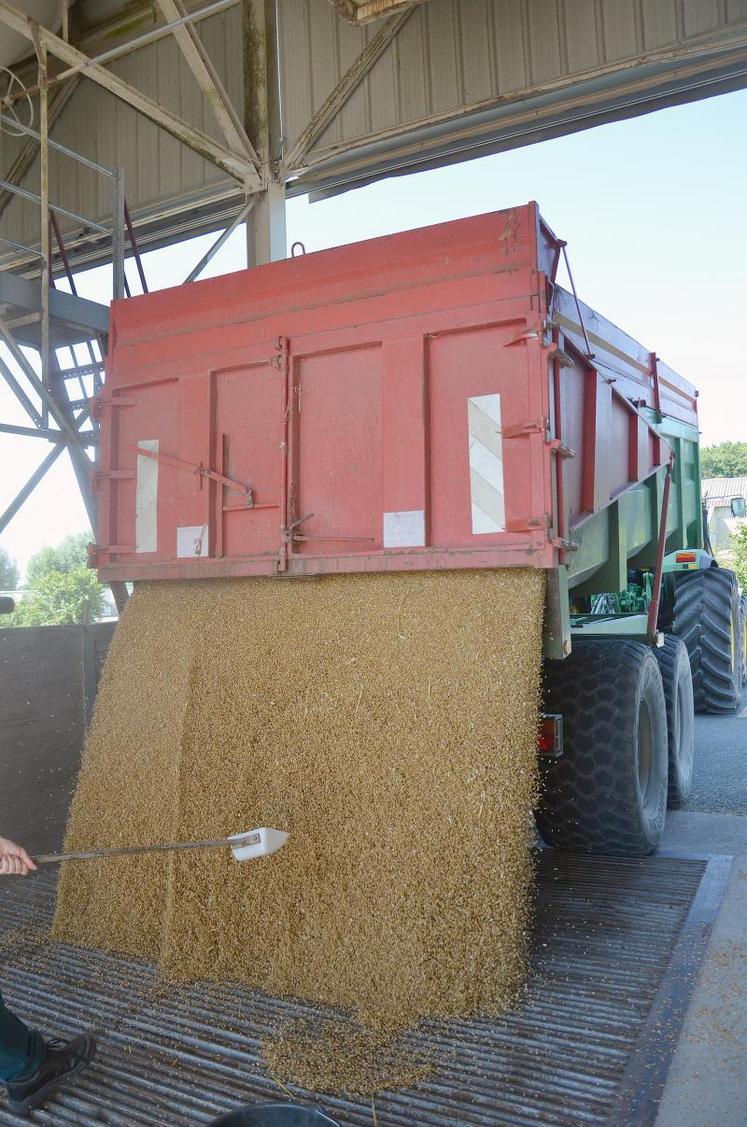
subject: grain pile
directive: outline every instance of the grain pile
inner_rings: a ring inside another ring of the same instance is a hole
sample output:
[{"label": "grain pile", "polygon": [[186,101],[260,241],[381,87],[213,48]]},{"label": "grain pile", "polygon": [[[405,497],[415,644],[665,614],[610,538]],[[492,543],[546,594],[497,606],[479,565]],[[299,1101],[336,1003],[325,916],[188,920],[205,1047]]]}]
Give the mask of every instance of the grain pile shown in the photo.
[{"label": "grain pile", "polygon": [[263,1058],[270,1075],[282,1084],[292,1084],[307,1089],[327,1092],[340,1090],[353,1095],[372,1097],[384,1089],[411,1087],[432,1074],[432,1062],[423,1050],[414,1050],[401,1035],[392,1035],[376,1027],[366,1028],[353,1021],[344,1021],[332,1016],[314,1019],[301,1019],[287,1023],[262,1041]]},{"label": "grain pile", "polygon": [[250,580],[141,585],[125,611],[107,665],[65,843],[71,848],[218,835],[265,823],[291,832],[290,845],[269,859],[237,865],[226,852],[70,866],[64,876],[54,932],[60,938],[155,958],[171,979],[224,978],[357,1011],[362,1020],[389,1028],[405,1027],[424,1014],[447,1016],[501,1008],[523,981],[532,874],[529,852],[543,596],[542,572],[516,570],[348,576],[293,582]]},{"label": "grain pile", "polygon": [[[145,844],[172,839],[179,820],[178,790],[181,737],[187,702],[192,654],[192,635],[198,624],[188,599],[177,585],[156,585],[133,596],[116,631],[100,683],[95,717],[88,737],[66,836],[66,846]],[[63,866],[54,932],[57,937],[109,950],[121,951],[152,958],[159,950],[162,938],[170,865],[157,855]]]}]

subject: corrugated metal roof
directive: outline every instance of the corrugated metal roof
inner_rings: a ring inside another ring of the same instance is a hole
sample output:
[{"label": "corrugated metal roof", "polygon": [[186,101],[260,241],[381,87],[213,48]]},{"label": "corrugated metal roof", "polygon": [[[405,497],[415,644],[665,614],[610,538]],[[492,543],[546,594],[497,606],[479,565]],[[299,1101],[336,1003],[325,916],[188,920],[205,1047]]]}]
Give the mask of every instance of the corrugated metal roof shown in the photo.
[{"label": "corrugated metal roof", "polygon": [[[433,1072],[410,1091],[382,1091],[376,1095],[376,1119],[389,1127],[537,1127],[642,1127],[651,1123],[729,870],[726,859],[658,857],[642,860],[566,856],[545,850],[539,857],[533,972],[525,995],[514,1010],[496,1019],[424,1023],[412,1037],[412,1047],[433,1062]],[[0,901],[0,949],[3,955],[2,985],[7,1002],[31,1023],[50,1033],[69,1035],[85,1027],[100,1030],[100,1052],[90,1068],[27,1120],[0,1107],[0,1124],[139,1127],[205,1125],[222,1112],[252,1103],[286,1098],[261,1060],[261,1038],[289,1019],[324,1014],[322,1008],[219,983],[190,986],[167,985],[143,962],[41,941],[52,911],[55,880],[48,874],[8,884]],[[330,1116],[349,1127],[372,1127],[371,1100],[317,1095],[293,1088],[297,1102],[323,1103]]]},{"label": "corrugated metal roof", "polygon": [[747,498],[747,476],[728,478],[719,477],[702,479],[702,496],[705,501],[712,501],[723,499],[727,502],[736,497]]},{"label": "corrugated metal roof", "polygon": [[[412,14],[294,170],[289,170],[288,193],[332,193],[394,173],[442,165],[477,155],[504,150],[686,100],[744,87],[747,59],[747,10],[744,4],[699,0],[653,0],[644,4],[563,0],[431,0],[416,5]],[[139,234],[150,225],[153,242],[213,228],[241,207],[241,186],[90,81],[83,81],[52,131],[55,139],[100,162],[124,168],[126,194]],[[284,149],[288,154],[335,88],[383,26],[381,20],[360,26],[340,17],[329,0],[277,0]],[[112,71],[218,140],[216,122],[174,40],[169,37],[114,62]],[[244,115],[244,66],[241,13],[238,7],[200,22],[200,36],[239,114]],[[106,183],[52,152],[50,162],[53,201],[94,219],[105,220],[111,212]],[[3,235],[29,246],[39,242],[38,215],[33,207],[16,200],[2,218]],[[88,2],[84,48],[107,47],[108,39],[97,40],[90,14],[100,7],[104,24],[122,4]],[[2,163],[8,168],[21,145],[4,135]],[[131,4],[138,11],[134,33],[142,32],[149,5]],[[346,4],[372,11],[379,0],[345,0]],[[26,186],[33,188],[39,177],[33,169]],[[94,247],[92,257],[109,255]]]},{"label": "corrugated metal roof", "polygon": [[[687,79],[683,64],[694,49],[710,55],[719,44],[732,50],[747,46],[747,13],[742,5],[727,6],[701,0],[659,0],[641,5],[570,0],[486,0],[434,0],[420,5],[308,155],[310,169],[301,176],[306,185],[338,182],[351,185],[363,178],[364,168],[391,171],[427,167],[536,141],[543,135],[555,135],[597,123],[594,110],[608,120],[644,111],[646,86],[652,99],[660,99],[667,86],[667,67],[676,66],[671,83]],[[284,131],[289,148],[377,30],[377,24],[355,27],[337,18],[331,5],[315,0],[280,0],[279,15]],[[610,98],[603,81],[625,92]],[[573,93],[572,100],[564,106],[564,91]]]}]

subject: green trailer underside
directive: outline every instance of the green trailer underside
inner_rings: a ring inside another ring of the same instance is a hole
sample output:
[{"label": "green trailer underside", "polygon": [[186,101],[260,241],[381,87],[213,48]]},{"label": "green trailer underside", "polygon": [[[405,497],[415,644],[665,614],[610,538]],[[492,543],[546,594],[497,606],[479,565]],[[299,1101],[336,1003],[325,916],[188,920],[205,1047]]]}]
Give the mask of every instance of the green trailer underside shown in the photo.
[{"label": "green trailer underside", "polygon": [[[651,569],[655,567],[667,467],[661,467],[646,480],[623,491],[599,513],[579,519],[571,526],[570,539],[574,546],[568,553],[568,563],[557,568],[548,575],[547,621],[545,636],[545,657],[561,658],[569,653],[571,626],[576,633],[646,637],[645,614],[595,615],[593,623],[589,615],[571,615],[571,603],[588,596],[627,591],[630,569]],[[703,540],[698,433],[696,428],[648,409],[644,413],[675,451],[667,521],[666,555],[686,548],[701,549]]]}]

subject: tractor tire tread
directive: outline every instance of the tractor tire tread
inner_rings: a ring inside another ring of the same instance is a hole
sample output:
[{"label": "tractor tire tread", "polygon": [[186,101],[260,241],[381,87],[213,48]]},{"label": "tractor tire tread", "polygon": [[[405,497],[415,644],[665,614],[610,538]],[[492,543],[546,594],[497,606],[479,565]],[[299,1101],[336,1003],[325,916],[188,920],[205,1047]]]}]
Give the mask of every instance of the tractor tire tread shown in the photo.
[{"label": "tractor tire tread", "polygon": [[[646,856],[655,850],[660,834],[649,835],[641,823],[636,783],[631,762],[631,735],[642,664],[648,661],[654,666],[661,724],[665,727],[665,705],[659,672],[650,650],[640,642],[623,640],[574,640],[572,655],[563,661],[546,662],[544,674],[545,711],[563,714],[565,755],[543,766],[543,784],[536,814],[538,828],[546,843],[569,851]],[[661,829],[665,815],[666,793],[662,794]],[[666,747],[665,729],[662,739]]]},{"label": "tractor tire tread", "polygon": [[719,567],[684,573],[677,577],[674,601],[673,631],[686,645],[691,665],[695,711],[701,713],[730,713],[736,710],[741,688],[742,662],[737,663],[739,675],[736,679],[732,659],[732,636],[736,640],[738,632],[733,632],[735,608],[736,578],[733,572]]}]

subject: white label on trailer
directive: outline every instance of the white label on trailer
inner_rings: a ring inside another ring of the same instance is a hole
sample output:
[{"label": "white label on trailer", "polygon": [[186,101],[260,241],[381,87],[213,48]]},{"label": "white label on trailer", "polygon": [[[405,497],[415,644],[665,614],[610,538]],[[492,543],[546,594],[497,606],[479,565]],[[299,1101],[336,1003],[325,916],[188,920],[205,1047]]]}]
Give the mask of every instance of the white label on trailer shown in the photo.
[{"label": "white label on trailer", "polygon": [[385,512],[383,518],[383,542],[385,548],[406,547],[421,547],[425,545],[425,515],[423,510],[416,510],[412,511]]},{"label": "white label on trailer", "polygon": [[208,526],[204,524],[199,526],[182,526],[177,528],[177,558],[189,558],[204,557],[208,555]]},{"label": "white label on trailer", "polygon": [[500,395],[496,393],[468,398],[468,430],[472,525],[472,534],[488,534],[505,530],[505,510]]},{"label": "white label on trailer", "polygon": [[[157,551],[157,503],[158,481],[158,460],[138,453],[136,469],[136,504],[135,535],[136,553],[148,553]],[[140,440],[137,448],[157,454],[159,450],[159,440]]]}]

